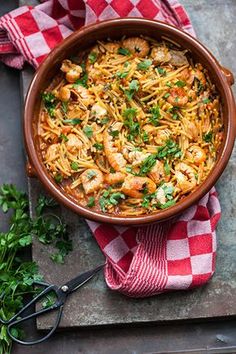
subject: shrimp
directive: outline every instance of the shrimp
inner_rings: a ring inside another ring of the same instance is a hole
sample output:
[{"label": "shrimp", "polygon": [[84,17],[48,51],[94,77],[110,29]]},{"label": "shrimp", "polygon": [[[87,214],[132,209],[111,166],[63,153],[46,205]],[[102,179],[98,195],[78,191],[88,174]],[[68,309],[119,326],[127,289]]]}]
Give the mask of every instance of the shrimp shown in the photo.
[{"label": "shrimp", "polygon": [[93,103],[94,101],[94,99],[90,93],[88,89],[80,85],[74,85],[73,92],[78,98],[80,100],[81,100],[84,105],[87,106]]},{"label": "shrimp", "polygon": [[83,172],[80,176],[82,184],[86,194],[89,194],[99,190],[102,185],[104,180],[103,175],[103,173],[98,169],[87,169],[87,170]]},{"label": "shrimp", "polygon": [[77,152],[75,151],[81,149],[83,145],[79,138],[75,135],[75,134],[71,133],[67,135],[67,139],[68,139],[66,142],[67,149],[71,152]]},{"label": "shrimp", "polygon": [[58,144],[53,144],[49,146],[47,150],[46,154],[45,158],[46,157],[47,162],[50,162],[54,160],[58,157],[58,151],[60,144],[56,143]]},{"label": "shrimp", "polygon": [[91,113],[97,118],[102,118],[107,115],[107,110],[102,106],[98,103],[96,103],[92,106],[91,111]]},{"label": "shrimp", "polygon": [[181,162],[177,164],[175,168],[175,175],[177,182],[177,187],[178,187],[183,191],[181,192],[186,193],[190,191],[195,187],[197,183],[195,175],[195,172],[193,168],[185,163]]},{"label": "shrimp", "polygon": [[133,198],[142,198],[144,194],[145,191],[150,194],[155,192],[156,188],[156,184],[150,179],[151,178],[145,177],[127,176],[125,179],[123,184],[121,188],[121,191],[125,194]]},{"label": "shrimp", "polygon": [[83,70],[80,66],[73,63],[69,60],[65,60],[62,62],[61,71],[62,71],[66,73],[66,80],[71,83],[74,83],[80,77]]},{"label": "shrimp", "polygon": [[140,151],[137,151],[135,150],[128,153],[128,159],[132,164],[132,166],[138,166],[151,154],[146,154]]},{"label": "shrimp", "polygon": [[147,56],[150,50],[150,49],[149,45],[147,41],[141,38],[137,37],[131,37],[124,40],[123,40],[122,44],[124,48],[128,49],[132,54],[134,54],[139,57],[143,57]]},{"label": "shrimp", "polygon": [[115,147],[114,146],[114,142],[112,141],[112,137],[108,132],[106,129],[103,134],[104,151],[107,159],[112,168],[114,168],[114,170],[120,172],[126,166],[127,162],[121,153],[117,152],[119,150]]},{"label": "shrimp", "polygon": [[109,184],[110,185],[111,185],[125,181],[124,180],[126,175],[125,174],[120,172],[115,172],[117,173],[110,173],[106,175],[105,176],[105,182]]},{"label": "shrimp", "polygon": [[163,129],[165,130],[158,130],[156,133],[155,141],[157,145],[163,145],[169,137],[170,137],[171,133],[168,129]]},{"label": "shrimp", "polygon": [[192,160],[196,165],[200,165],[202,163],[206,161],[206,154],[204,150],[201,147],[193,145],[193,146],[190,147],[186,153],[186,156]]},{"label": "shrimp", "polygon": [[177,107],[181,107],[186,105],[188,101],[188,97],[185,91],[182,87],[176,87],[170,89],[170,95],[167,99],[168,103],[172,104],[172,105]]},{"label": "shrimp", "polygon": [[195,123],[191,121],[189,121],[189,120],[185,118],[181,121],[183,122],[185,131],[188,135],[191,140],[196,141],[197,141],[198,137],[198,129]]},{"label": "shrimp", "polygon": [[170,177],[166,175],[164,167],[164,165],[161,161],[157,160],[155,164],[152,168],[148,175],[156,184],[158,184],[162,181],[165,180],[166,182],[170,180],[169,179]]},{"label": "shrimp", "polygon": [[185,68],[180,74],[179,77],[184,81],[190,85],[192,85],[192,84],[194,80],[194,74],[193,70],[189,68]]},{"label": "shrimp", "polygon": [[69,101],[69,100],[71,96],[70,85],[65,85],[60,88],[58,93],[58,97],[61,101],[65,102]]},{"label": "shrimp", "polygon": [[175,66],[180,67],[188,64],[188,60],[187,59],[184,52],[181,51],[171,50],[170,51],[171,58],[169,62]]},{"label": "shrimp", "polygon": [[110,42],[109,43],[103,44],[103,46],[106,50],[107,51],[111,53],[117,53],[118,50],[120,46],[118,43]]},{"label": "shrimp", "polygon": [[171,55],[167,47],[163,46],[159,46],[161,47],[154,47],[151,52],[151,57],[153,58],[154,64],[169,62],[171,58]]}]

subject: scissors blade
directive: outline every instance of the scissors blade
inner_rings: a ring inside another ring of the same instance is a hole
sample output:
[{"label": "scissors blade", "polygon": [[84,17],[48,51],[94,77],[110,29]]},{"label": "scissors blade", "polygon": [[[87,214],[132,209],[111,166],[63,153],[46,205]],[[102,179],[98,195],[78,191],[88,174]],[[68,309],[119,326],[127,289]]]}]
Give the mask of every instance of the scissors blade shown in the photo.
[{"label": "scissors blade", "polygon": [[93,269],[83,273],[74,278],[63,285],[62,284],[61,289],[65,287],[68,287],[68,289],[67,293],[70,293],[76,290],[80,287],[82,286],[91,279],[103,268],[105,264],[103,264]]}]

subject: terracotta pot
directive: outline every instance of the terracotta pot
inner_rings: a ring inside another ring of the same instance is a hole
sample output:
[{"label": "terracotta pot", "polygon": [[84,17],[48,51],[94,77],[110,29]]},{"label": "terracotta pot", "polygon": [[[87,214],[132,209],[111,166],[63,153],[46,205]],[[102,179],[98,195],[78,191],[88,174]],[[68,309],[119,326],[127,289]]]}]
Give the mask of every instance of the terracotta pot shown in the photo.
[{"label": "terracotta pot", "polygon": [[[188,34],[170,25],[160,22],[143,19],[131,18],[125,19],[117,19],[106,21],[86,27],[74,33],[55,48],[41,65],[35,74],[29,88],[25,103],[24,118],[24,128],[25,142],[30,164],[30,173],[36,175],[48,191],[52,195],[61,203],[75,212],[89,219],[102,222],[124,225],[136,225],[145,224],[162,221],[172,217],[182,212],[196,202],[208,192],[216,182],[224,170],[229,159],[233,148],[235,137],[236,128],[235,126],[236,114],[235,104],[231,88],[234,81],[233,75],[229,70],[222,67],[208,50],[197,40]],[[120,217],[93,211],[88,208],[78,205],[75,200],[64,192],[54,181],[47,172],[44,166],[41,158],[36,135],[40,98],[40,94],[49,84],[51,80],[58,71],[62,60],[91,46],[98,40],[106,40],[108,37],[112,39],[119,39],[123,36],[136,36],[141,34],[157,39],[168,38],[180,44],[183,48],[187,48],[191,53],[194,60],[201,63],[208,69],[210,77],[215,84],[221,96],[223,109],[224,135],[222,147],[215,166],[207,178],[195,191],[172,207],[149,215],[129,217]]]}]

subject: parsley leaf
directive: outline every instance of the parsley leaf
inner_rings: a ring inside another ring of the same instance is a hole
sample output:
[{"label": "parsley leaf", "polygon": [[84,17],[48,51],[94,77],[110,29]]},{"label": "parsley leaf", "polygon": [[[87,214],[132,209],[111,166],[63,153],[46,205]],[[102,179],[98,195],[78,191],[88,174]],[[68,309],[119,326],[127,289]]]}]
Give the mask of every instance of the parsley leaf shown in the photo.
[{"label": "parsley leaf", "polygon": [[73,118],[75,119],[66,119],[62,121],[63,123],[72,125],[76,125],[81,123],[82,121],[82,120],[78,118]]},{"label": "parsley leaf", "polygon": [[104,144],[96,143],[92,146],[96,148],[96,150],[103,150],[104,146],[102,145]]},{"label": "parsley leaf", "polygon": [[62,102],[61,105],[62,110],[64,114],[66,114],[68,109],[68,102]]},{"label": "parsley leaf", "polygon": [[59,137],[61,141],[67,142],[69,140],[67,136],[66,135],[62,133]]},{"label": "parsley leaf", "polygon": [[186,84],[184,81],[180,80],[179,80],[174,84],[179,87],[184,87]]},{"label": "parsley leaf", "polygon": [[44,105],[48,113],[51,117],[54,117],[55,115],[56,99],[55,95],[54,95],[50,92],[45,92],[43,93],[42,94],[42,99],[44,103]]},{"label": "parsley leaf", "polygon": [[157,155],[156,153],[158,159],[163,159],[166,157],[178,158],[181,157],[182,153],[177,143],[170,139],[166,141],[166,144],[160,147],[158,147],[157,151]]},{"label": "parsley leaf", "polygon": [[205,98],[201,101],[205,104],[207,104],[211,102],[209,98]]},{"label": "parsley leaf", "polygon": [[113,137],[117,137],[119,135],[119,131],[117,130],[109,130],[109,134]]},{"label": "parsley leaf", "polygon": [[125,90],[124,92],[129,101],[132,100],[134,93],[138,91],[139,89],[139,84],[138,80],[132,80],[129,85],[129,90]]},{"label": "parsley leaf", "polygon": [[151,171],[152,167],[155,165],[157,157],[156,154],[152,154],[150,155],[142,161],[141,166],[140,164],[140,169],[139,174],[140,176],[144,176]]},{"label": "parsley leaf", "polygon": [[203,135],[203,140],[208,143],[211,143],[212,141],[213,136],[213,132],[211,131]]},{"label": "parsley leaf", "polygon": [[88,138],[91,138],[93,135],[93,131],[92,127],[88,126],[85,126],[83,129],[83,131]]},{"label": "parsley leaf", "polygon": [[91,52],[88,56],[89,61],[93,64],[96,62],[97,58],[97,53],[95,52]]},{"label": "parsley leaf", "polygon": [[70,165],[72,170],[77,171],[79,167],[77,162],[74,161],[70,163],[72,164]]},{"label": "parsley leaf", "polygon": [[95,206],[95,198],[93,197],[89,197],[87,204],[87,206],[91,208],[91,207]]},{"label": "parsley leaf", "polygon": [[59,173],[55,175],[54,178],[55,182],[59,184],[60,183],[62,182],[63,178],[63,176]]},{"label": "parsley leaf", "polygon": [[124,55],[125,56],[129,56],[131,54],[129,50],[125,48],[120,47],[118,50],[118,54]]},{"label": "parsley leaf", "polygon": [[140,126],[139,122],[134,120],[135,116],[136,116],[137,110],[134,108],[129,108],[125,110],[124,109],[123,115],[126,119],[124,121],[124,125],[129,129],[128,140],[131,141],[136,137],[140,135]]},{"label": "parsley leaf", "polygon": [[110,205],[114,205],[114,206],[118,204],[121,199],[125,199],[125,195],[123,193],[119,192],[115,192],[111,194],[110,195],[110,190],[108,190],[104,192],[102,196],[99,200],[99,204],[102,211],[105,212],[106,212],[108,206]]},{"label": "parsley leaf", "polygon": [[87,88],[88,75],[86,72],[81,76],[82,77],[77,80],[76,81],[73,85],[73,86],[76,90],[76,86],[82,86],[86,88]]},{"label": "parsley leaf", "polygon": [[159,106],[155,106],[151,108],[150,113],[152,114],[150,118],[149,117],[149,122],[153,124],[154,126],[158,126],[159,124],[159,120],[161,116],[160,111],[160,110]]},{"label": "parsley leaf", "polygon": [[130,73],[127,71],[125,72],[117,72],[117,74],[116,74],[118,78],[122,79],[128,77],[126,76]]},{"label": "parsley leaf", "polygon": [[86,173],[88,174],[86,175],[88,179],[89,180],[93,179],[97,174],[94,170],[90,170]]},{"label": "parsley leaf", "polygon": [[166,70],[160,67],[157,67],[156,69],[160,75],[165,76],[166,76]]},{"label": "parsley leaf", "polygon": [[142,62],[138,63],[137,68],[139,69],[137,70],[142,70],[144,71],[148,69],[151,65],[152,64],[152,60],[148,59],[144,59]]}]

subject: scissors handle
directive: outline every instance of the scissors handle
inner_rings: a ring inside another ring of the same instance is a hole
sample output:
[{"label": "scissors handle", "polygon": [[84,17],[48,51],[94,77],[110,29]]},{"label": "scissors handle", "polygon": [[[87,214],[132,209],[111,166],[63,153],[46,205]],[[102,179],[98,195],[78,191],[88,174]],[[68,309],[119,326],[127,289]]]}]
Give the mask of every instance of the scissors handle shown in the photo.
[{"label": "scissors handle", "polygon": [[45,341],[46,340],[54,333],[59,325],[62,316],[63,308],[63,303],[59,308],[55,322],[54,326],[52,328],[46,335],[39,339],[30,341],[24,341],[17,338],[12,335],[11,332],[12,327],[21,323],[31,318],[33,318],[37,317],[42,314],[53,310],[57,308],[59,307],[52,308],[54,307],[52,306],[50,307],[34,313],[30,315],[15,321],[11,322],[7,327],[7,332],[9,336],[10,336],[12,340],[20,344],[28,346],[29,345],[33,345],[38,344]]}]

